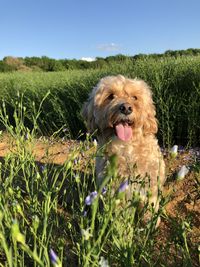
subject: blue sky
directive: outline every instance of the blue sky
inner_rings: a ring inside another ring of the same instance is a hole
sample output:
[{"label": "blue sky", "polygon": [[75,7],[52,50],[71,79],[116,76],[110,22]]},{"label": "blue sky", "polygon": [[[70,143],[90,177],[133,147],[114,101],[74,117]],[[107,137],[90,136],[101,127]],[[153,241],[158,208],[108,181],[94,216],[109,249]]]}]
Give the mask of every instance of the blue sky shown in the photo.
[{"label": "blue sky", "polygon": [[134,55],[140,53],[161,53],[169,49],[174,50],[192,48],[200,48],[200,0],[0,0],[0,59],[8,55],[21,57],[30,56],[46,56],[59,59],[64,58],[75,58],[79,59],[83,57],[104,57],[117,54]]}]

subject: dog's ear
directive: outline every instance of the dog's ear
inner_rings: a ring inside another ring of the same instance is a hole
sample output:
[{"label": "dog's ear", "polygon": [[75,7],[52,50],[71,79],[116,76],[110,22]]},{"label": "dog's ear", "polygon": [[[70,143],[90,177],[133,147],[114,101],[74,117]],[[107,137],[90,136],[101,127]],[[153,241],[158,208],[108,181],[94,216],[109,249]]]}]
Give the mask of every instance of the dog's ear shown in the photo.
[{"label": "dog's ear", "polygon": [[146,82],[145,82],[141,80],[139,82],[142,87],[145,91],[144,90],[145,94],[143,95],[144,99],[144,106],[143,127],[143,131],[144,135],[152,134],[156,134],[158,130],[158,126],[156,116],[156,110],[153,101],[152,97],[152,93],[151,89]]},{"label": "dog's ear", "polygon": [[156,134],[158,130],[158,126],[156,117],[154,116],[156,115],[155,108],[153,104],[150,104],[150,106],[148,110],[147,109],[146,117],[143,124],[143,131],[145,135],[148,134]]},{"label": "dog's ear", "polygon": [[96,128],[94,113],[94,101],[93,97],[90,97],[87,102],[85,102],[82,109],[81,114],[86,123],[87,128],[91,134],[92,133],[96,130]]}]

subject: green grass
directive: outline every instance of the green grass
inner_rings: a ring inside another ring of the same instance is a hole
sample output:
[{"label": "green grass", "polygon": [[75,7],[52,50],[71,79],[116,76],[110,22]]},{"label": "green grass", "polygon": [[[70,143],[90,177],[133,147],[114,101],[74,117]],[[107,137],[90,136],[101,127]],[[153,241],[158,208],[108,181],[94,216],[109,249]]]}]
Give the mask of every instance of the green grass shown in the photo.
[{"label": "green grass", "polygon": [[[12,125],[9,121],[4,104],[0,113],[0,120],[13,140],[16,148],[1,159],[0,170],[0,266],[18,267],[25,266],[109,266],[157,266],[170,266],[163,256],[164,249],[169,249],[174,246],[176,266],[196,266],[198,259],[193,260],[195,253],[193,252],[188,235],[190,231],[190,225],[186,219],[171,221],[172,228],[174,232],[172,241],[167,241],[164,247],[157,247],[157,236],[159,232],[155,229],[156,221],[159,215],[171,222],[163,210],[168,199],[162,197],[160,211],[156,213],[146,205],[143,210],[139,210],[139,196],[134,194],[130,201],[126,201],[124,192],[113,191],[113,185],[117,178],[115,157],[111,158],[104,183],[101,188],[97,189],[95,184],[94,163],[94,158],[98,152],[94,149],[95,143],[91,142],[91,137],[87,136],[86,140],[72,149],[64,165],[47,164],[36,162],[33,152],[39,129],[37,122],[41,113],[42,104],[47,100],[42,102],[32,115],[32,130],[23,124],[30,111],[24,107],[22,98],[18,95],[18,100],[15,105]],[[147,210],[152,213],[152,219],[144,224],[144,215]],[[86,197],[96,191],[95,195],[90,205],[86,205]],[[196,178],[198,183],[199,168],[197,163],[196,168]],[[104,186],[106,186],[107,192],[103,193]],[[84,159],[80,162],[80,156]],[[53,254],[52,249],[57,254]]]},{"label": "green grass", "polygon": [[[67,265],[69,254],[66,249],[68,242],[71,246],[71,258],[74,254],[75,260],[69,266],[98,266],[99,259],[103,256],[116,263],[120,261],[127,266],[132,266],[137,258],[139,263],[144,260],[143,255],[149,248],[148,236],[155,230],[155,223],[152,221],[147,228],[140,233],[141,228],[135,224],[135,214],[138,204],[138,197],[134,196],[132,202],[127,204],[125,209],[119,208],[123,200],[123,193],[112,195],[110,178],[113,182],[116,178],[115,158],[113,158],[104,184],[99,190],[96,197],[91,205],[87,206],[85,200],[88,194],[95,189],[94,164],[94,152],[86,162],[83,173],[75,160],[79,155],[87,152],[92,146],[92,142],[88,139],[80,145],[78,149],[72,151],[64,166],[56,166],[52,164],[45,164],[37,163],[33,156],[33,149],[37,125],[29,132],[23,121],[26,111],[23,107],[22,102],[18,102],[14,115],[16,127],[12,127],[7,120],[6,114],[1,113],[0,118],[5,125],[9,133],[15,141],[15,150],[4,158],[1,164],[0,224],[1,266],[51,266],[49,252],[53,248],[58,255],[55,266]],[[104,185],[108,186],[106,196],[101,193]],[[125,232],[130,241],[126,244],[123,237]],[[114,250],[109,257],[106,253],[106,249]],[[135,239],[142,244],[136,246]],[[138,225],[140,221],[136,220]]]},{"label": "green grass", "polygon": [[[164,211],[167,199],[162,197],[161,207],[157,215],[152,209],[153,217],[144,227],[143,221],[144,213],[148,206],[138,213],[138,196],[134,195],[131,201],[126,203],[124,193],[113,192],[112,185],[117,177],[114,158],[112,158],[108,169],[106,183],[107,190],[106,194],[102,194],[102,187],[98,191],[95,185],[94,160],[96,153],[93,142],[89,136],[71,151],[64,165],[47,164],[36,162],[33,151],[38,136],[42,134],[50,136],[65,136],[76,139],[85,129],[83,121],[80,115],[80,110],[93,86],[105,75],[123,74],[131,78],[138,77],[143,79],[152,86],[159,124],[159,142],[164,147],[170,147],[173,143],[191,146],[199,145],[200,128],[199,124],[200,118],[200,57],[181,57],[177,59],[171,58],[158,60],[152,59],[145,59],[134,62],[128,60],[122,65],[114,64],[105,69],[81,71],[73,71],[53,73],[20,73],[0,74],[0,120],[1,128],[10,134],[11,139],[15,144],[15,149],[1,159],[0,168],[0,266],[84,266],[105,266],[108,260],[109,266],[170,266],[163,256],[166,249],[170,255],[172,246],[174,250],[173,258],[178,262],[176,266],[197,266],[199,253],[194,249],[198,244],[192,244],[189,237],[191,230],[189,219],[181,218],[177,220],[168,218]],[[165,247],[159,245],[157,239],[160,231],[155,229],[156,220],[159,214],[171,225],[173,232],[172,238],[166,241]],[[199,197],[199,162],[194,165],[197,200]],[[92,204],[87,206],[84,201],[90,193],[96,191],[97,195]],[[52,264],[49,253],[52,248],[57,253]],[[81,156],[84,160],[80,161]]]},{"label": "green grass", "polygon": [[183,145],[194,146],[199,145],[200,125],[199,127],[200,115],[200,74],[199,70],[200,66],[200,56],[195,57],[188,57],[156,59],[145,59],[134,61],[128,60],[122,64],[113,64],[103,69],[79,71],[77,70],[64,72],[50,73],[20,73],[0,74],[0,98],[6,101],[7,112],[10,120],[13,124],[13,110],[19,94],[23,94],[24,98],[23,102],[28,112],[25,121],[26,126],[33,127],[31,115],[36,107],[36,110],[47,92],[51,92],[44,102],[38,122],[39,127],[41,132],[46,135],[50,135],[62,127],[68,129],[69,135],[73,138],[77,138],[81,131],[85,131],[85,127],[80,116],[80,110],[89,93],[101,77],[108,75],[122,74],[131,78],[138,77],[143,79],[152,87],[153,95],[157,110],[157,116],[159,123],[159,130],[158,137],[161,145],[165,147],[169,147],[174,143]]}]

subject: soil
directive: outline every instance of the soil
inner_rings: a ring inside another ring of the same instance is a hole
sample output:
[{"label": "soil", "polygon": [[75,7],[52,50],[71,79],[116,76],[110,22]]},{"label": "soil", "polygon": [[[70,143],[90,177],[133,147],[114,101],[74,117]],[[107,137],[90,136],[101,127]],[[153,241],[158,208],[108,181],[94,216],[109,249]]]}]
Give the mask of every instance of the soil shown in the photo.
[{"label": "soil", "polygon": [[[200,148],[188,150],[181,150],[176,158],[172,159],[168,153],[164,153],[167,171],[167,180],[164,189],[163,195],[168,199],[168,203],[164,207],[164,211],[159,228],[156,234],[156,240],[155,255],[161,255],[160,256],[160,262],[163,258],[163,266],[199,266],[200,240]],[[74,140],[69,140],[55,141],[44,137],[36,140],[33,151],[37,162],[47,162],[58,164],[62,164],[66,161],[71,150],[73,150],[79,146],[79,142]],[[3,157],[15,149],[11,140],[6,134],[0,141],[0,157]],[[182,165],[190,166],[190,171],[183,180],[177,180],[176,175]],[[185,258],[180,249],[182,246],[185,250],[188,245],[191,259],[187,264],[188,257]],[[185,232],[187,237],[187,244],[184,241],[184,236]],[[178,253],[181,254],[177,258],[177,249],[179,245]],[[155,261],[159,260],[156,256]],[[195,170],[195,166],[199,167]]]},{"label": "soil", "polygon": [[[165,205],[166,218],[162,218],[158,233],[158,247],[162,249],[162,257],[164,260],[165,266],[199,266],[200,262],[200,222],[200,148],[192,149],[191,150],[183,151],[173,160],[171,160],[168,154],[165,159],[166,163],[168,177],[164,189],[164,195],[169,197],[169,202]],[[177,259],[177,246],[179,246],[179,251],[181,246],[186,250],[186,246],[184,243],[184,229],[187,237],[187,246],[189,247],[191,260],[188,264],[181,253]],[[177,173],[183,165],[187,166],[190,170],[183,180],[180,181],[175,178]]]}]

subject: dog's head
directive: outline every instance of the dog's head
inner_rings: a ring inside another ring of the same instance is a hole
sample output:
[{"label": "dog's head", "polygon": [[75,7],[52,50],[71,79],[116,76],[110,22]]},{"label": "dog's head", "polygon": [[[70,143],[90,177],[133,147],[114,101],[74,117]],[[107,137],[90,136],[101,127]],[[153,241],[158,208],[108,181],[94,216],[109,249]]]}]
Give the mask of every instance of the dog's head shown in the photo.
[{"label": "dog's head", "polygon": [[102,135],[108,131],[110,136],[115,135],[121,140],[126,141],[131,140],[135,132],[139,130],[142,131],[143,135],[154,134],[157,132],[157,122],[155,116],[155,108],[153,104],[151,91],[147,84],[144,81],[136,79],[128,79],[121,75],[116,76],[109,76],[102,79],[100,81],[93,89],[88,100],[84,105],[82,112],[83,117],[86,120],[87,126],[90,132],[94,132],[96,129]]}]

